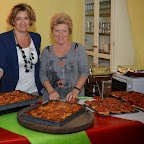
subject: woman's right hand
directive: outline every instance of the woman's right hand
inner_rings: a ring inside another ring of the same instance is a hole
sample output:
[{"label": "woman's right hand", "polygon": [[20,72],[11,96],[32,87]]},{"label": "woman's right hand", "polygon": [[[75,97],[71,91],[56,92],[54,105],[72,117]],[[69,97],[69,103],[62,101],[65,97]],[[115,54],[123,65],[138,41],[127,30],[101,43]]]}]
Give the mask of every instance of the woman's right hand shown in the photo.
[{"label": "woman's right hand", "polygon": [[60,100],[60,96],[58,92],[56,91],[52,91],[54,92],[49,93],[49,99],[52,100]]},{"label": "woman's right hand", "polygon": [[46,89],[48,93],[49,97],[49,100],[59,100],[60,99],[60,95],[59,94],[52,86],[49,80],[45,80],[47,81],[44,81],[43,85]]}]

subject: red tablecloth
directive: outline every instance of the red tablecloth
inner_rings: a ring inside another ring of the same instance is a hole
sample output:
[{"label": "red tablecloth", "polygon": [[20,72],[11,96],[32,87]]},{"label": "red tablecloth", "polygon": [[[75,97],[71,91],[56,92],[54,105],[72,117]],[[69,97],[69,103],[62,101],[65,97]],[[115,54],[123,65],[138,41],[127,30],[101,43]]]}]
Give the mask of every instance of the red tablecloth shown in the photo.
[{"label": "red tablecloth", "polygon": [[86,130],[86,132],[92,144],[129,144],[144,144],[144,124],[138,121],[134,121],[128,120],[123,119],[109,116],[105,117],[102,117],[97,114],[95,114],[95,118],[94,125],[90,127],[90,128]]},{"label": "red tablecloth", "polygon": [[2,128],[0,128],[0,144],[30,144],[29,140],[25,137],[18,134],[16,134],[7,130],[6,130]]},{"label": "red tablecloth", "polygon": [[[92,144],[133,144],[144,144],[144,124],[138,121],[124,120],[126,119],[117,118],[109,116],[105,117],[102,117],[96,114],[94,123],[90,128],[86,130],[86,132]],[[30,144],[30,142],[24,137],[1,128],[0,129],[0,144]]]}]

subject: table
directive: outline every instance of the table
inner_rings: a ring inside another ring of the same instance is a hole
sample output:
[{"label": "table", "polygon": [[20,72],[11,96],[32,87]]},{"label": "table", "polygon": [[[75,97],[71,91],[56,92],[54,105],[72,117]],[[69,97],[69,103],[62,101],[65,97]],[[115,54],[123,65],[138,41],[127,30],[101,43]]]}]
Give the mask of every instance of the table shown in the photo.
[{"label": "table", "polygon": [[18,134],[14,133],[2,128],[0,128],[0,144],[30,144],[29,140],[25,137]]},{"label": "table", "polygon": [[[90,141],[85,131],[83,131],[71,134],[61,134],[63,135],[57,134],[49,134],[36,131],[31,130],[24,127],[20,125],[17,121],[17,112],[12,112],[14,113],[5,114],[0,116],[0,127],[4,129],[8,130],[7,133],[3,134],[4,135],[2,139],[3,140],[1,143],[1,136],[0,139],[0,144],[13,144],[11,139],[8,138],[10,137],[6,137],[12,133],[10,132],[16,133],[23,136],[29,140],[32,144],[75,144],[73,143],[80,144],[90,144]],[[20,143],[19,139],[17,139],[17,134],[14,139],[18,144],[22,144],[24,143]],[[0,136],[2,132],[3,133],[0,128]],[[29,144],[28,142],[27,144]]]},{"label": "table", "polygon": [[[121,118],[109,117],[102,117],[96,114],[95,117],[94,125],[85,131],[89,138],[92,144],[103,144],[107,143],[116,144],[114,143],[121,144],[126,144],[131,143],[136,144],[139,140],[139,144],[143,144],[144,142],[143,134],[144,132],[144,124],[138,121],[134,121],[122,119]],[[19,124],[14,124],[8,131],[0,128],[0,144],[30,144],[31,141],[32,143],[33,144],[45,144],[50,143],[54,144],[58,143],[59,144],[63,143],[68,144],[74,143],[79,144],[90,144],[89,140],[87,139],[85,134],[80,132],[80,133],[69,134],[65,135],[55,135],[47,134],[30,130],[24,128],[20,126],[17,125]],[[20,134],[25,136],[26,137],[18,135],[11,132],[9,131],[16,131],[15,129],[15,128],[19,128],[19,130],[17,130],[18,133],[22,133]],[[12,114],[11,118],[15,118],[16,114]],[[39,141],[39,137],[43,139],[43,143]],[[25,138],[27,137],[30,141],[30,142]],[[86,140],[85,141],[81,140],[81,138]],[[70,140],[72,142],[67,142]],[[27,135],[25,133],[26,131]]]},{"label": "table", "polygon": [[[47,143],[54,144],[91,144],[89,143],[96,144],[104,144],[108,143],[113,144],[138,144],[143,144],[144,142],[144,136],[143,138],[144,130],[144,121],[139,122],[136,118],[137,117],[141,115],[144,116],[144,112],[140,111],[142,112],[136,114],[136,115],[135,120],[129,120],[124,118],[120,118],[113,116],[108,116],[104,117],[100,116],[97,114],[95,114],[95,118],[94,123],[91,127],[84,131],[79,132],[71,134],[57,135],[48,134],[27,129],[21,126],[17,123],[17,113],[15,112],[13,113],[0,116],[0,127],[2,127],[2,129],[0,129],[0,144],[14,144],[10,138],[9,140],[9,134],[10,136],[11,132],[18,133],[14,135],[13,136],[13,140],[15,140],[15,144],[29,144],[30,142],[33,144],[49,144]],[[23,141],[27,142],[28,143],[23,143],[18,140],[23,139]],[[133,113],[126,116],[129,117],[133,117]],[[82,99],[81,101],[80,99],[80,103],[84,103],[82,102],[86,99]],[[4,129],[8,129],[6,131],[2,130]],[[22,137],[19,136],[22,135]],[[19,134],[21,135],[16,135]]]},{"label": "table", "polygon": [[113,117],[112,116],[108,117],[102,117],[96,114],[95,116],[95,120],[94,125],[90,128],[86,130],[86,132],[88,136],[92,143],[93,144],[104,144],[108,143],[113,144],[143,144],[144,142],[144,136],[143,138],[144,130],[144,124],[138,121],[132,121],[124,119]]}]

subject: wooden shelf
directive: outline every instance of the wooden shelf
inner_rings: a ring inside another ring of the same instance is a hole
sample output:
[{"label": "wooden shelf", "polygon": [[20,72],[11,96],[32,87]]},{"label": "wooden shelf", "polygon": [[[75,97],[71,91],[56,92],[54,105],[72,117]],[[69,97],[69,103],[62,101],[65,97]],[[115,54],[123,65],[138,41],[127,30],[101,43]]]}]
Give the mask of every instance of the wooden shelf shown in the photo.
[{"label": "wooden shelf", "polygon": [[94,16],[94,12],[85,12],[85,16],[92,16],[93,17]]},{"label": "wooden shelf", "polygon": [[93,35],[95,33],[93,32],[85,32],[85,34],[89,34]]},{"label": "wooden shelf", "polygon": [[110,54],[102,53],[98,53],[97,57],[105,59],[111,59],[111,58]]},{"label": "wooden shelf", "polygon": [[100,50],[99,48],[99,53],[106,54],[111,54],[109,53],[108,53],[103,50]]},{"label": "wooden shelf", "polygon": [[99,33],[99,35],[104,36],[110,36],[110,33]]},{"label": "wooden shelf", "polygon": [[86,49],[86,53],[91,56],[94,56],[94,52],[95,51],[91,50]]},{"label": "wooden shelf", "polygon": [[110,17],[112,15],[109,13],[103,13],[105,14],[101,14],[98,16],[103,17]]}]

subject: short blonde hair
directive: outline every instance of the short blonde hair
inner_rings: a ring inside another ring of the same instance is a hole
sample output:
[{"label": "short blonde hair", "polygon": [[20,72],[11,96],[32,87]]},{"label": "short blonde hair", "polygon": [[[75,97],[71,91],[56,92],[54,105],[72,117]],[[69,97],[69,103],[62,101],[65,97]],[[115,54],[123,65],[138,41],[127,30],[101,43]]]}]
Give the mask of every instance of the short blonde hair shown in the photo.
[{"label": "short blonde hair", "polygon": [[72,29],[73,27],[72,20],[69,15],[68,15],[64,13],[58,13],[56,14],[52,17],[50,25],[51,31],[53,31],[54,27],[55,26],[59,24],[66,24],[68,26],[69,32],[71,35],[72,33]]},{"label": "short blonde hair", "polygon": [[31,6],[27,4],[23,3],[21,3],[16,5],[12,8],[12,9],[7,19],[7,23],[12,26],[14,26],[14,20],[18,12],[22,11],[26,11],[30,19],[31,23],[31,25],[30,23],[31,27],[36,20],[36,16]]}]

